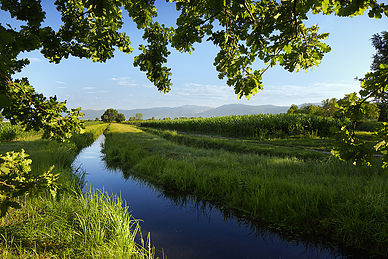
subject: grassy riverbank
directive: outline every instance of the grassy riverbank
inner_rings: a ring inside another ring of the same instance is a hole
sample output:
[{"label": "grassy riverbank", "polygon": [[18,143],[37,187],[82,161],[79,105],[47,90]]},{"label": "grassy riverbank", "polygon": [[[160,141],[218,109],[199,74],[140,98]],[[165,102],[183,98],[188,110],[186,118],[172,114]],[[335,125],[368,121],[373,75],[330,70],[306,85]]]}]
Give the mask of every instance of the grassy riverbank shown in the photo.
[{"label": "grassy riverbank", "polygon": [[218,206],[236,211],[271,228],[295,237],[307,238],[312,237],[340,246],[362,250],[371,255],[388,256],[388,175],[380,168],[357,168],[352,165],[335,160],[304,160],[293,158],[260,155],[253,153],[230,152],[223,150],[194,148],[174,143],[155,135],[140,130],[128,125],[113,124],[107,136],[104,148],[107,162],[123,169],[124,173],[134,175],[150,182],[166,191],[194,195],[200,199],[210,201]]},{"label": "grassy riverbank", "polygon": [[81,194],[82,183],[82,172],[72,172],[71,165],[78,152],[84,147],[90,145],[109,125],[101,123],[87,123],[85,134],[73,136],[68,143],[60,143],[41,139],[41,134],[37,132],[18,136],[15,141],[7,142],[0,142],[0,154],[13,150],[20,151],[23,147],[33,161],[32,166],[32,173],[38,174],[48,169],[51,165],[55,165],[54,172],[60,172],[58,196],[55,200],[47,193],[31,194],[19,199],[22,207],[18,210],[12,209],[5,217],[0,219],[0,256],[10,258],[121,258],[153,258],[153,252],[148,243],[141,245],[134,242],[139,239],[140,231],[138,222],[129,215],[123,203],[119,198],[95,193]]}]

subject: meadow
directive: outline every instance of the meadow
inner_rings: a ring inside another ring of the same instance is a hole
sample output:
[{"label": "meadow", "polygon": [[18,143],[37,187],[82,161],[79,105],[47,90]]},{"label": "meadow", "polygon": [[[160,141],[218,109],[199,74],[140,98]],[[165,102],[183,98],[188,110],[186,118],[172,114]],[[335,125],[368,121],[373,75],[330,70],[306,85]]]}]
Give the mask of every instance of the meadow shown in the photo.
[{"label": "meadow", "polygon": [[[140,178],[167,192],[191,195],[201,200],[210,202],[225,210],[238,214],[270,229],[296,239],[317,240],[338,247],[347,248],[364,253],[369,256],[388,257],[388,176],[381,168],[359,167],[332,158],[327,153],[308,151],[308,148],[323,151],[329,149],[326,144],[333,140],[311,136],[306,138],[282,139],[268,139],[261,146],[251,138],[246,140],[217,137],[208,137],[192,134],[183,134],[172,131],[149,129],[145,131],[132,125],[112,124],[107,134],[103,152],[106,154],[105,160],[110,165],[122,169],[124,174]],[[148,128],[151,124],[141,123]],[[165,125],[171,121],[158,124]]]},{"label": "meadow", "polygon": [[96,191],[91,190],[86,193],[81,193],[84,183],[82,170],[70,168],[75,157],[81,149],[89,145],[107,128],[108,124],[97,122],[87,122],[85,133],[73,136],[68,142],[62,143],[41,139],[41,132],[23,132],[20,126],[13,126],[6,122],[0,124],[0,136],[12,136],[0,141],[0,154],[4,154],[9,151],[19,151],[23,148],[33,161],[31,174],[39,174],[54,165],[54,171],[60,173],[58,181],[59,187],[57,196],[54,200],[48,192],[30,193],[18,199],[22,209],[11,209],[6,216],[0,219],[0,257],[15,258],[119,258],[153,258],[153,250],[148,240],[142,239],[138,220],[134,219],[127,211],[126,203],[119,198]]}]

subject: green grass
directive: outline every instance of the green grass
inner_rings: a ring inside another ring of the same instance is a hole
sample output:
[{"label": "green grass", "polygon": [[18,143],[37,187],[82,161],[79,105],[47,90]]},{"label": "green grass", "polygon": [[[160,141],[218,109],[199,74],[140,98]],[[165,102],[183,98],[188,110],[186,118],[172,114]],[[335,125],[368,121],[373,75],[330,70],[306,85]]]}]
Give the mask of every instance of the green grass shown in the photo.
[{"label": "green grass", "polygon": [[265,156],[256,154],[229,152],[222,150],[194,148],[173,143],[155,135],[141,131],[129,125],[120,125],[119,129],[113,124],[106,137],[104,150],[108,164],[122,168],[125,174],[141,178],[168,192],[193,195],[202,200],[210,201],[220,207],[237,212],[255,221],[261,222],[271,229],[296,237],[309,237],[336,245],[363,250],[371,255],[388,256],[388,176],[381,168],[358,168],[350,164],[336,160],[320,161]]},{"label": "green grass", "polygon": [[24,131],[21,125],[13,125],[9,122],[0,122],[0,143],[5,142],[13,141],[19,139],[35,138],[40,135],[42,134],[34,131]]},{"label": "green grass", "polygon": [[261,140],[226,138],[202,135],[200,136],[186,133],[184,134],[168,130],[158,130],[150,128],[141,128],[148,132],[162,137],[171,141],[189,146],[201,148],[222,149],[228,151],[244,153],[251,153],[262,154],[270,156],[285,157],[305,159],[315,159],[326,160],[330,158],[330,153],[331,148],[327,149],[331,143],[331,139],[311,138],[285,139]]},{"label": "green grass", "polygon": [[1,244],[0,253],[1,257],[32,258],[152,258],[154,252],[149,243],[141,244],[136,243],[141,235],[138,221],[127,213],[127,208],[123,207],[123,203],[118,197],[110,197],[105,194],[89,193],[85,196],[74,197],[74,195],[65,194],[55,201],[45,195],[26,199],[22,209],[13,211],[0,221]]},{"label": "green grass", "polygon": [[97,136],[101,134],[106,128],[108,124],[96,123],[87,123],[85,133],[73,136],[68,143],[60,143],[41,139],[37,132],[35,136],[15,141],[0,143],[0,154],[13,150],[18,151],[23,148],[33,161],[32,166],[32,174],[38,174],[48,169],[51,165],[55,165],[54,172],[60,172],[58,196],[57,200],[53,200],[47,193],[32,193],[19,199],[22,206],[19,210],[12,209],[5,217],[0,219],[0,256],[12,258],[125,258],[154,258],[153,250],[148,242],[139,244],[135,242],[135,237],[138,242],[142,240],[138,222],[129,215],[124,203],[117,197],[90,192],[84,195],[81,192],[83,181],[82,172],[72,172],[71,165],[75,157],[81,148],[91,144]]}]

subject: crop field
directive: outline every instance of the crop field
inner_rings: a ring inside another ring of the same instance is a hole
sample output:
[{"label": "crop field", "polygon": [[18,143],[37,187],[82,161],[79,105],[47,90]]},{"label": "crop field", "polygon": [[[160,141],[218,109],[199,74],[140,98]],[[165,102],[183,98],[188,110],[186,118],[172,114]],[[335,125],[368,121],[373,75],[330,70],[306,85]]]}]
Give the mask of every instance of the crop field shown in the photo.
[{"label": "crop field", "polygon": [[183,119],[146,121],[140,123],[139,126],[161,129],[166,129],[187,132],[196,132],[206,134],[213,134],[232,137],[245,138],[253,138],[284,137],[303,135],[326,137],[331,135],[335,130],[340,128],[344,123],[343,121],[336,119],[311,115],[298,114],[294,115],[284,114],[261,114],[257,115],[246,115],[204,118]]},{"label": "crop field", "polygon": [[[191,195],[200,200],[208,201],[224,209],[265,225],[266,227],[297,239],[301,237],[324,242],[337,246],[363,251],[366,255],[384,257],[388,256],[388,177],[382,168],[358,167],[332,158],[326,153],[308,151],[310,139],[297,139],[293,142],[285,139],[276,140],[270,145],[260,145],[251,141],[182,134],[176,132],[151,129],[144,131],[130,125],[112,124],[107,134],[104,147],[105,159],[108,165],[122,169],[124,175],[131,175],[151,183],[166,192]],[[176,122],[157,122],[153,124],[162,127],[169,125],[185,125],[194,121],[183,120]],[[332,140],[318,139],[320,141],[310,148],[325,151],[324,146]],[[299,147],[289,147],[294,143],[299,143]]]}]

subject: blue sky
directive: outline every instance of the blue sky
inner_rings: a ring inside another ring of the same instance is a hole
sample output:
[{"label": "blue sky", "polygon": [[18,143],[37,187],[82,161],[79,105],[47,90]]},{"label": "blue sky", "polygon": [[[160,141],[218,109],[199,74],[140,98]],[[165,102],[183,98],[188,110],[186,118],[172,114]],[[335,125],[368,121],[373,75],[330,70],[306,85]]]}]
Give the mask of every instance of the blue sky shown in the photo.
[{"label": "blue sky", "polygon": [[[369,69],[374,51],[370,39],[373,34],[388,30],[388,18],[385,17],[379,20],[369,18],[367,15],[351,18],[343,18],[334,16],[310,15],[307,25],[318,24],[321,32],[330,32],[327,42],[333,50],[326,54],[319,67],[315,67],[307,72],[290,73],[279,67],[272,68],[264,74],[264,90],[260,92],[249,100],[244,99],[238,100],[232,88],[228,87],[224,80],[219,80],[213,64],[213,60],[218,51],[213,45],[207,42],[195,46],[195,50],[191,55],[179,53],[173,50],[169,58],[168,65],[171,69],[173,86],[171,92],[167,94],[160,93],[147,79],[145,75],[132,65],[134,56],[138,53],[137,47],[141,40],[141,32],[127,19],[123,30],[127,32],[131,39],[134,52],[128,55],[116,51],[114,58],[104,63],[94,63],[90,60],[74,58],[62,60],[60,64],[51,64],[37,51],[22,54],[21,57],[28,57],[31,62],[17,77],[26,76],[37,91],[49,96],[56,95],[61,100],[67,100],[68,106],[72,108],[80,106],[84,109],[102,109],[109,108],[126,109],[190,105],[220,106],[224,104],[237,103],[256,105],[268,104],[281,105],[299,104],[311,102],[316,103],[331,97],[341,98],[345,94],[359,90],[359,84],[354,78],[363,76]],[[159,7],[159,20],[170,24],[174,22],[175,8],[171,5],[166,5],[163,0]],[[46,24],[57,28],[60,23],[60,18],[49,1],[43,1],[47,11]],[[9,16],[4,12],[0,12],[0,23],[11,23]]]}]

